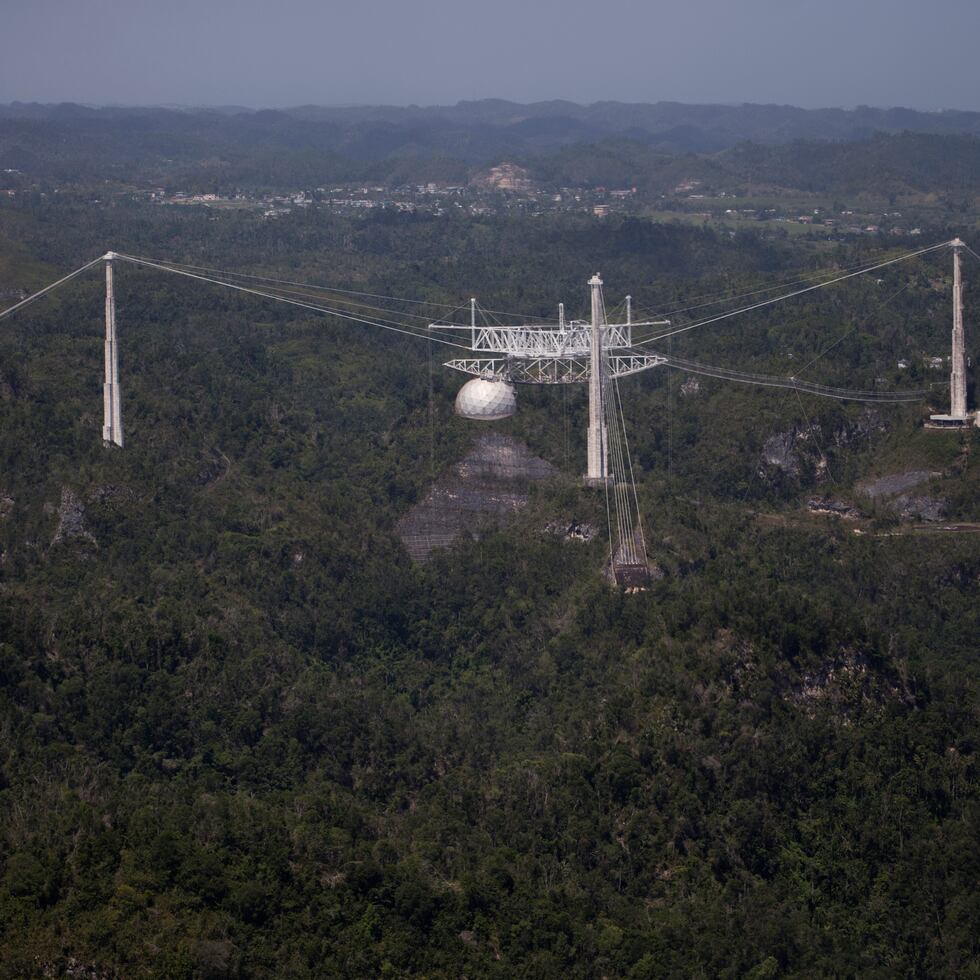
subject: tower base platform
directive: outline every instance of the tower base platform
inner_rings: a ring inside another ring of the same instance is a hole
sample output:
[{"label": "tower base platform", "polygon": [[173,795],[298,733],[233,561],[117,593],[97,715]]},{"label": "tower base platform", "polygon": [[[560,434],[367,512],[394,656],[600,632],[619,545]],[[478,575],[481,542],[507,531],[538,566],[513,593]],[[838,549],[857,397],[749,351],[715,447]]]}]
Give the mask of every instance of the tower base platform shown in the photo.
[{"label": "tower base platform", "polygon": [[937,429],[963,429],[972,427],[975,423],[975,419],[973,415],[961,416],[956,416],[945,414],[930,415],[929,418],[924,424],[924,428]]}]

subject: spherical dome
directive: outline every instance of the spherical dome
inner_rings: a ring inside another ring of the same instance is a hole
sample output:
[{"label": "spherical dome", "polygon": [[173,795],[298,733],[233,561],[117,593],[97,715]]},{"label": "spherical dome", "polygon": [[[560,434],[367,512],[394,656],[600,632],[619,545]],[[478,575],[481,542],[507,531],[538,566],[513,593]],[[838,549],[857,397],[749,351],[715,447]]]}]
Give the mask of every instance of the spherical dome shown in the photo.
[{"label": "spherical dome", "polygon": [[455,404],[456,414],[464,418],[482,421],[500,420],[514,415],[516,411],[516,395],[513,386],[506,382],[474,378],[465,384],[458,393]]}]

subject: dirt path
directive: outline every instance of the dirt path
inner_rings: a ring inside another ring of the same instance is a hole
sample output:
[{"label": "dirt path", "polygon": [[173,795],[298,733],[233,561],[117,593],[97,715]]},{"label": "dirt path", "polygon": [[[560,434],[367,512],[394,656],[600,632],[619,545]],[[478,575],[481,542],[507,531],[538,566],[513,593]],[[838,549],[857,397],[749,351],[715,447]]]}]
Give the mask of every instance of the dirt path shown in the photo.
[{"label": "dirt path", "polygon": [[[907,524],[885,529],[875,529],[869,520],[848,520],[821,515],[826,520],[839,520],[842,525],[856,534],[865,534],[879,537],[924,534],[965,533],[980,533],[980,522],[942,522]],[[790,513],[756,513],[755,518],[756,523],[765,527],[777,527],[807,529],[813,529],[821,527],[821,521],[812,516]]]}]

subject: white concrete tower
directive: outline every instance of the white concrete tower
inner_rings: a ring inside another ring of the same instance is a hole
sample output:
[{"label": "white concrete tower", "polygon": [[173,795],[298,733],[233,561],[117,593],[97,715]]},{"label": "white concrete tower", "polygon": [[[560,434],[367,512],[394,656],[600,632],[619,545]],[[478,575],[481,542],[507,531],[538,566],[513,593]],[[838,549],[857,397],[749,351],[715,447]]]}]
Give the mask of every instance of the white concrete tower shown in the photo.
[{"label": "white concrete tower", "polygon": [[589,385],[589,425],[588,429],[586,482],[595,485],[605,484],[609,478],[608,451],[608,436],[604,408],[606,369],[604,344],[605,318],[601,279],[597,273],[590,279],[592,316]]},{"label": "white concrete tower", "polygon": [[118,347],[116,329],[115,304],[113,278],[113,265],[114,253],[109,252],[104,256],[106,275],[105,325],[105,363],[103,440],[108,445],[123,446],[123,435],[121,401],[118,366]]},{"label": "white concrete tower", "polygon": [[953,252],[953,318],[951,372],[950,382],[951,392],[951,403],[950,414],[953,419],[967,420],[966,360],[963,315],[963,287],[961,273],[961,254],[964,243],[957,237],[951,244]]}]

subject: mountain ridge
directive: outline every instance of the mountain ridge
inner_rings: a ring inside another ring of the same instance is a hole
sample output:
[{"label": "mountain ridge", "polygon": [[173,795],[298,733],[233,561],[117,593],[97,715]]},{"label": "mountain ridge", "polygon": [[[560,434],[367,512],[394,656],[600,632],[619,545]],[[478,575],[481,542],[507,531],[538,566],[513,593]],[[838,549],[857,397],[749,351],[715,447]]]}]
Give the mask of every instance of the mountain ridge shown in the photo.
[{"label": "mountain ridge", "polygon": [[411,130],[418,127],[463,132],[487,130],[527,137],[544,130],[551,143],[574,142],[625,135],[682,151],[719,151],[743,141],[778,143],[799,139],[853,140],[867,138],[878,132],[891,133],[980,134],[980,112],[952,109],[925,111],[901,107],[881,108],[871,107],[807,109],[780,104],[692,104],[664,101],[644,103],[605,101],[583,104],[560,100],[525,103],[490,99],[459,102],[451,106],[319,106],[311,104],[279,108],[118,106],[92,107],[69,102],[54,104],[13,102],[0,106],[0,120],[58,120],[68,122],[123,120],[146,117],[184,125],[196,118],[223,123],[270,120],[352,127],[395,126]]}]

